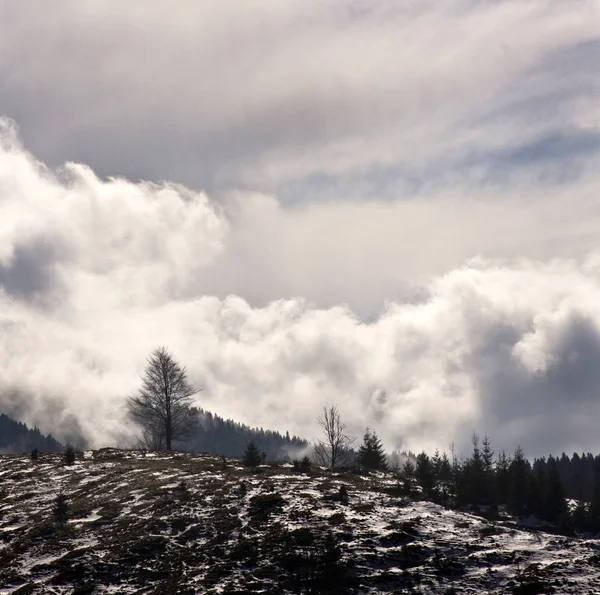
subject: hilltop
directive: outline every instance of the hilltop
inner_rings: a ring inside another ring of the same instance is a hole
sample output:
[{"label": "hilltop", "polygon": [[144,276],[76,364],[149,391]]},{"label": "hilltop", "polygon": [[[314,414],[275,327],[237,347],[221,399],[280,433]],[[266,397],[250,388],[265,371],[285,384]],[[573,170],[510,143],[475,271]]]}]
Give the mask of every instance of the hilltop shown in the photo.
[{"label": "hilltop", "polygon": [[[81,453],[74,465],[66,466],[59,454],[43,454],[37,463],[24,456],[0,456],[0,594],[162,593],[298,593],[314,580],[315,592],[358,593],[596,593],[600,579],[600,541],[567,537],[518,529],[511,519],[493,522],[476,515],[448,510],[431,502],[408,499],[400,494],[395,477],[384,472],[365,475],[316,469],[303,475],[290,464],[277,462],[262,466],[252,474],[237,460],[208,455],[158,454],[106,449]],[[54,523],[53,509],[58,493],[64,493],[68,502],[68,520],[63,524]]]}]

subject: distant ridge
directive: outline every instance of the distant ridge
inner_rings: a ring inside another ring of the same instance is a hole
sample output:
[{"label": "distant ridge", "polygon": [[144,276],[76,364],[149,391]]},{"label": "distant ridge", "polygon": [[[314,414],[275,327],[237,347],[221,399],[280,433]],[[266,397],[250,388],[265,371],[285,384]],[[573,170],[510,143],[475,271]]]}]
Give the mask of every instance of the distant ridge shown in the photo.
[{"label": "distant ridge", "polygon": [[290,436],[288,432],[284,434],[274,431],[261,428],[253,428],[230,419],[225,419],[202,409],[197,409],[198,421],[191,437],[180,445],[184,450],[217,454],[229,457],[241,457],[249,441],[254,441],[259,449],[265,452],[269,459],[280,459],[293,458],[299,452],[305,449],[308,445],[307,441],[296,436]]},{"label": "distant ridge", "polygon": [[[208,411],[196,408],[197,421],[190,438],[175,445],[180,450],[211,453],[231,457],[241,457],[249,441],[254,441],[259,449],[265,452],[269,460],[293,458],[300,452],[306,449],[308,445],[307,441],[289,433],[282,434],[276,431],[250,427],[231,419],[225,419]],[[37,427],[31,429],[24,423],[17,421],[5,414],[0,414],[0,453],[20,453],[30,451],[36,448],[43,452],[58,452],[64,450],[64,446],[50,434],[44,436]]]},{"label": "distant ridge", "polygon": [[36,448],[43,452],[56,452],[64,450],[64,446],[51,435],[43,435],[37,427],[30,429],[26,424],[16,421],[5,414],[0,414],[0,452],[7,453],[17,453],[30,451]]}]

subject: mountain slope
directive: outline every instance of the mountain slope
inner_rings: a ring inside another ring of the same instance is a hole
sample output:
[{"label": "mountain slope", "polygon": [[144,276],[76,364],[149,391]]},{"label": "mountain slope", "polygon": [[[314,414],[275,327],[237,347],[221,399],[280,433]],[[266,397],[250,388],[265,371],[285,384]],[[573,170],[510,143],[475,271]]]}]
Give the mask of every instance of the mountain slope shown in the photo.
[{"label": "mountain slope", "polygon": [[[37,464],[22,456],[0,456],[0,593],[259,593],[298,593],[312,581],[320,593],[451,593],[450,586],[458,593],[597,593],[600,576],[600,542],[518,530],[510,522],[492,523],[472,515],[451,511],[428,502],[411,501],[398,496],[395,479],[389,473],[365,476],[316,470],[311,474],[297,474],[288,463],[272,463],[251,474],[233,460],[224,469],[218,456],[180,454],[143,456],[138,452],[106,449],[87,453],[72,466],[64,466],[59,455],[44,455]],[[60,491],[68,497],[69,518],[65,525],[55,524],[52,509]]]},{"label": "mountain slope", "polygon": [[281,459],[299,452],[307,448],[308,442],[295,436],[283,435],[277,432],[260,428],[253,428],[230,419],[225,419],[202,409],[196,409],[198,421],[190,438],[181,444],[181,450],[212,453],[232,457],[241,457],[248,442],[254,441],[258,448],[266,453],[269,459]]},{"label": "mountain slope", "polygon": [[43,435],[38,428],[29,429],[26,424],[16,421],[4,414],[0,414],[0,452],[23,452],[30,451],[36,448],[44,452],[57,452],[63,450],[63,446],[50,435]]}]

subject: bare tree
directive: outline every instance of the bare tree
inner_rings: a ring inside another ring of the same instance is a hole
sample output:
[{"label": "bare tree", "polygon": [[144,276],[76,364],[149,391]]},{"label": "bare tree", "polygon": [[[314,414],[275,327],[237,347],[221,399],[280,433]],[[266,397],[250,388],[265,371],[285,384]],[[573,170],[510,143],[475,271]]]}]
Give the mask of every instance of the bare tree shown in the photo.
[{"label": "bare tree", "polygon": [[147,358],[147,365],[142,380],[142,386],[137,396],[128,397],[128,408],[131,418],[141,429],[140,443],[148,448],[172,450],[172,442],[186,437],[191,430],[195,418],[192,408],[193,396],[200,391],[188,382],[186,369],[180,365],[166,347],[159,347]]},{"label": "bare tree", "polygon": [[323,466],[334,468],[340,465],[349,458],[349,452],[353,441],[345,433],[346,425],[342,423],[339,411],[337,405],[333,405],[328,408],[324,406],[322,416],[318,418],[318,422],[323,431],[324,436],[324,440],[318,440],[314,449],[314,458],[316,463]]}]

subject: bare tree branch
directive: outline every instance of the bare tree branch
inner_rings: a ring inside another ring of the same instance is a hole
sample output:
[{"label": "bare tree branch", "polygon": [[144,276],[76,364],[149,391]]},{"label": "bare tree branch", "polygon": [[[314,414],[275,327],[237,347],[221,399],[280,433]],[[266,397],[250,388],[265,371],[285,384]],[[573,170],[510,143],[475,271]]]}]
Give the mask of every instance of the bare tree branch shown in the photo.
[{"label": "bare tree branch", "polygon": [[333,468],[341,465],[349,459],[350,452],[350,448],[353,442],[345,433],[346,425],[342,423],[339,411],[337,405],[333,405],[328,408],[323,407],[323,414],[317,421],[323,432],[324,436],[324,440],[318,440],[315,445],[313,458],[317,464],[328,467]]},{"label": "bare tree branch", "polygon": [[193,396],[200,391],[188,382],[186,368],[177,363],[166,347],[159,347],[147,358],[147,365],[142,380],[142,386],[137,395],[128,398],[128,407],[130,418],[143,430],[139,442],[147,448],[172,450],[172,441],[185,438],[191,430],[194,420],[194,414],[192,410]]}]

